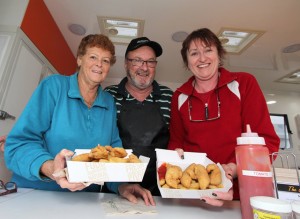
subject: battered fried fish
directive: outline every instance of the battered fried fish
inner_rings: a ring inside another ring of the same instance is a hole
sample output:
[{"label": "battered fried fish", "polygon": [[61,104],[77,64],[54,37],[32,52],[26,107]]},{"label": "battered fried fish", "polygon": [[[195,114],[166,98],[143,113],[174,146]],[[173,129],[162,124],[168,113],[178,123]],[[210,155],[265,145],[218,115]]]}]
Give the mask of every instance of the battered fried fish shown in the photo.
[{"label": "battered fried fish", "polygon": [[195,173],[198,180],[199,186],[201,190],[207,189],[207,188],[210,183],[210,179],[205,167],[203,165],[199,164],[197,164],[195,168]]},{"label": "battered fried fish", "polygon": [[134,154],[130,154],[128,158],[127,159],[128,163],[141,163],[140,159],[135,155]]},{"label": "battered fried fish", "polygon": [[108,159],[109,162],[118,163],[127,163],[127,159],[118,157],[115,157],[109,156]]},{"label": "battered fried fish", "polygon": [[89,157],[89,153],[83,153],[85,154],[80,154],[73,157],[72,160],[73,161],[89,162],[91,162],[93,159]]},{"label": "battered fried fish", "polygon": [[94,148],[92,148],[89,154],[89,156],[90,158],[99,160],[100,159],[107,159],[109,153],[106,149],[105,147],[99,145]]},{"label": "battered fried fish", "polygon": [[217,186],[222,183],[221,171],[220,171],[219,167],[215,164],[211,164],[207,165],[206,169],[210,177],[210,184],[213,185]]},{"label": "battered fried fish", "polygon": [[182,170],[179,166],[173,165],[168,164],[167,167],[166,175],[165,176],[166,184],[172,188],[173,188],[177,189],[180,182],[180,180],[182,176]]},{"label": "battered fried fish", "polygon": [[117,148],[112,148],[109,154],[113,157],[116,157],[123,158],[127,156],[127,153],[125,149],[123,148],[115,147]]}]

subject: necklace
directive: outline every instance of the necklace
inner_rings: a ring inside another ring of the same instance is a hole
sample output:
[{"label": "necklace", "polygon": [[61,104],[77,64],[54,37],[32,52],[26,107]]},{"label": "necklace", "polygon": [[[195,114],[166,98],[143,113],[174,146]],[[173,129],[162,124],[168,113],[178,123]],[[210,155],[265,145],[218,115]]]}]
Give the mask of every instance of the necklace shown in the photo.
[{"label": "necklace", "polygon": [[[191,113],[190,116],[190,120],[193,121],[201,121],[214,120],[220,118],[220,105],[221,103],[219,97],[219,86],[218,88],[219,83],[220,73],[218,73],[217,83],[214,89],[211,90],[207,92],[203,93],[198,93],[198,97],[200,97],[200,98],[204,103],[205,120],[192,120]],[[217,97],[218,112],[218,116],[214,118],[209,118],[209,111],[208,107],[210,100],[211,95],[214,91],[215,92]],[[196,91],[195,84],[196,86],[196,81],[194,81],[193,89],[192,90],[192,94],[189,96],[193,96],[194,92],[195,89]],[[189,101],[189,114],[192,108],[192,104],[190,98]]]}]

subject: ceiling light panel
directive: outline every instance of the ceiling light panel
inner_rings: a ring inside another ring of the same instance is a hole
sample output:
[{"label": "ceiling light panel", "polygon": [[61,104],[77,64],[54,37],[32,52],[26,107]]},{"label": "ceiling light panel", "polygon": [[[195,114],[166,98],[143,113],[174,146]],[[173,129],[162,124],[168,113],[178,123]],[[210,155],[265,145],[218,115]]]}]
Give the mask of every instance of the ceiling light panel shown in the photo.
[{"label": "ceiling light panel", "polygon": [[225,37],[229,40],[228,41],[226,44],[227,46],[236,47],[240,45],[241,45],[241,43],[243,40],[243,38],[229,37]]},{"label": "ceiling light panel", "polygon": [[290,73],[287,75],[275,81],[278,82],[285,83],[296,84],[300,84],[300,69],[299,69],[295,71],[291,73]]},{"label": "ceiling light panel", "polygon": [[248,36],[250,34],[246,32],[232,31],[228,31],[224,30],[222,34],[224,37],[237,37],[244,38]]},{"label": "ceiling light panel", "polygon": [[143,36],[144,22],[143,20],[130,19],[124,18],[110,17],[106,17],[98,16],[98,21],[101,33],[109,37],[114,43],[119,44],[127,44],[134,38]]},{"label": "ceiling light panel", "polygon": [[262,31],[246,30],[231,28],[221,28],[221,29],[218,34],[219,39],[220,39],[223,44],[224,49],[230,54],[240,54],[247,48],[257,40],[264,32]]}]

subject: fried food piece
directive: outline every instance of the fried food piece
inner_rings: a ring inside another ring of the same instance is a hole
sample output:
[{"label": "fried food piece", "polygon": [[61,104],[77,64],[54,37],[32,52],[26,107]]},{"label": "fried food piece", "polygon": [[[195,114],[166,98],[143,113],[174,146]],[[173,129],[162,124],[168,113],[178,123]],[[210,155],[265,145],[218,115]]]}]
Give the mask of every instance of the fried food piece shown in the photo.
[{"label": "fried food piece", "polygon": [[72,158],[72,161],[76,161],[87,162],[91,162],[92,160],[93,159],[89,157],[89,153],[85,153],[77,155]]},{"label": "fried food piece", "polygon": [[211,184],[207,187],[210,189],[214,189],[223,188],[224,187],[222,183],[220,184],[216,186],[217,185],[211,185]]},{"label": "fried food piece", "polygon": [[115,157],[109,156],[108,159],[109,162],[118,163],[127,163],[127,159],[118,157]]},{"label": "fried food piece", "polygon": [[127,156],[127,153],[125,149],[123,148],[115,147],[117,148],[112,148],[110,152],[110,156],[115,157],[123,158]]},{"label": "fried food piece", "polygon": [[182,176],[180,180],[181,183],[184,187],[189,188],[190,188],[192,181],[192,179],[190,175],[185,171],[184,171]]},{"label": "fried food piece", "polygon": [[140,159],[135,155],[134,154],[130,154],[128,158],[127,159],[128,163],[141,163]]},{"label": "fried food piece", "polygon": [[221,171],[220,171],[219,167],[215,164],[211,164],[207,165],[206,169],[210,177],[210,184],[213,185],[217,186],[222,183]]},{"label": "fried food piece", "polygon": [[108,163],[110,161],[106,159],[99,159],[99,162],[103,162]]},{"label": "fried food piece", "polygon": [[181,179],[181,184],[187,188],[190,188],[192,181],[192,180],[196,180],[197,178],[195,173],[195,169],[196,165],[197,164],[193,163],[191,164],[184,170],[183,175]]},{"label": "fried food piece", "polygon": [[165,188],[171,188],[171,187],[167,185],[169,184],[164,184],[164,185],[160,187]]},{"label": "fried food piece", "polygon": [[199,186],[201,190],[203,190],[207,188],[210,183],[210,179],[205,167],[203,165],[199,164],[198,163],[195,167],[195,173],[198,180]]},{"label": "fried food piece", "polygon": [[195,180],[197,179],[195,172],[195,169],[196,165],[197,164],[193,163],[191,164],[186,168],[185,172],[187,172],[192,179]]},{"label": "fried food piece", "polygon": [[95,159],[107,159],[109,153],[104,146],[101,146],[99,145],[94,148],[92,149],[91,150],[89,154],[89,157]]},{"label": "fried food piece", "polygon": [[166,184],[166,182],[164,178],[160,179],[159,182],[160,186],[162,186]]},{"label": "fried food piece", "polygon": [[111,151],[113,147],[108,145],[107,145],[105,146],[104,146],[106,150],[110,152]]},{"label": "fried food piece", "polygon": [[165,176],[166,184],[172,188],[173,188],[177,189],[179,182],[180,184],[180,179],[182,176],[182,171],[180,167],[175,165],[172,165],[168,164],[167,167],[166,175]]},{"label": "fried food piece", "polygon": [[191,184],[189,188],[190,189],[192,189],[199,190],[200,188],[199,182],[195,180],[192,180]]},{"label": "fried food piece", "polygon": [[217,188],[223,188],[224,187],[222,183],[218,185]]},{"label": "fried food piece", "polygon": [[188,189],[181,184],[178,184],[178,189]]}]

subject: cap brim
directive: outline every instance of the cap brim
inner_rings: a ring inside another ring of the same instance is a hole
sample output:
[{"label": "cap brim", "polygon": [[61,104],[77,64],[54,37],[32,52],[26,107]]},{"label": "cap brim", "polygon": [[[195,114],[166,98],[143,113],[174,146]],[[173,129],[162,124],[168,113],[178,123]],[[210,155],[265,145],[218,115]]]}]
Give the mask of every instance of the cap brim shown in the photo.
[{"label": "cap brim", "polygon": [[154,51],[156,55],[156,57],[159,57],[162,53],[163,51],[161,45],[156,42],[152,41],[148,41],[148,42],[141,44],[138,45],[134,47],[129,50],[127,49],[125,54],[126,56],[128,52],[133,51],[143,46],[147,46],[151,47]]}]

